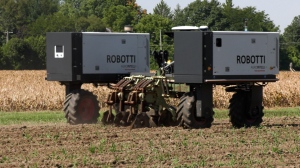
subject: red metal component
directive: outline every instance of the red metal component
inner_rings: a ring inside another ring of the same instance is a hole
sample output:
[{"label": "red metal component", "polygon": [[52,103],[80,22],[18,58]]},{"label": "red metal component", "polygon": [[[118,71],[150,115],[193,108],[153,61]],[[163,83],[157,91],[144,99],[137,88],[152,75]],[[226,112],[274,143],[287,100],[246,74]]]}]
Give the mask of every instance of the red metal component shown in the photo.
[{"label": "red metal component", "polygon": [[85,96],[85,98],[84,96],[80,102],[79,101],[78,109],[77,109],[80,116],[81,120],[87,122],[93,119],[93,118],[95,114],[95,108],[96,106],[94,101],[89,96]]}]

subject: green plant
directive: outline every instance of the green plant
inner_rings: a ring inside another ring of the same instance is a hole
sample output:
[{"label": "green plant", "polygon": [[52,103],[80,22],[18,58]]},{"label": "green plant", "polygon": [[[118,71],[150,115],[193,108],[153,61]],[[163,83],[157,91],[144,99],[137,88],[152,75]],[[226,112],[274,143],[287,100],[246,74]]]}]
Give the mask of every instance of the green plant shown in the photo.
[{"label": "green plant", "polygon": [[113,142],[111,145],[110,150],[112,152],[116,152],[117,151],[116,146],[117,145]]},{"label": "green plant", "polygon": [[89,147],[89,151],[93,154],[94,154],[96,150],[96,146],[94,145],[90,145]]},{"label": "green plant", "polygon": [[87,157],[85,155],[83,158],[83,165],[86,166],[87,164]]},{"label": "green plant", "polygon": [[61,150],[62,154],[66,156],[67,154],[67,152],[65,148],[62,148]]},{"label": "green plant", "polygon": [[137,157],[137,161],[140,165],[141,164],[144,162],[144,155],[138,155]]},{"label": "green plant", "polygon": [[182,144],[186,149],[188,146],[188,142],[186,137],[185,136],[182,142]]},{"label": "green plant", "polygon": [[2,156],[2,160],[1,158],[0,163],[3,163],[7,161],[9,159],[5,156]]},{"label": "green plant", "polygon": [[106,139],[101,139],[99,144],[98,146],[98,150],[101,154],[103,152],[107,141]]},{"label": "green plant", "polygon": [[29,140],[33,139],[32,138],[32,137],[29,133],[25,132],[23,133],[23,137],[24,137]]},{"label": "green plant", "polygon": [[60,136],[59,132],[57,135],[56,133],[53,137],[54,140],[58,140]]},{"label": "green plant", "polygon": [[272,151],[278,154],[282,154],[284,152],[277,146],[273,146],[272,149]]},{"label": "green plant", "polygon": [[172,163],[171,166],[176,167],[177,167],[181,164],[179,164],[179,159],[176,157],[172,159]]}]

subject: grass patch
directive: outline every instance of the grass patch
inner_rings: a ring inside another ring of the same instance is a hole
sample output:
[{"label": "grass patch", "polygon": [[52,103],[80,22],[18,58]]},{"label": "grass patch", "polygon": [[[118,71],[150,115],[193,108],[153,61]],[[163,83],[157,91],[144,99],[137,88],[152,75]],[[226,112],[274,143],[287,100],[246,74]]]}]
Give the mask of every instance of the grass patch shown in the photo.
[{"label": "grass patch", "polygon": [[274,117],[291,116],[300,116],[300,107],[288,107],[284,108],[274,108],[266,109],[264,110],[265,114],[264,117]]},{"label": "grass patch", "polygon": [[44,111],[40,112],[0,112],[0,125],[8,125],[13,124],[28,123],[65,123],[66,121],[65,116],[64,118],[64,113],[60,111]]},{"label": "grass patch", "polygon": [[[300,116],[300,107],[285,107],[283,108],[280,107],[276,108],[272,108],[264,109],[264,117],[268,118],[269,117],[275,117],[292,116]],[[228,118],[229,110],[230,109],[214,109],[215,114],[213,118],[220,119]]]},{"label": "grass patch", "polygon": [[[0,125],[8,125],[13,124],[30,123],[32,124],[37,123],[65,123],[66,121],[64,114],[62,111],[43,111],[39,112],[0,112]],[[275,108],[265,109],[264,112],[265,113],[264,117],[267,118],[276,117],[291,116],[295,116],[299,117],[300,115],[300,107],[289,107],[287,108]],[[224,119],[228,118],[229,109],[214,109],[215,113],[214,118],[217,119]],[[102,116],[101,115],[99,119],[100,121]]]}]

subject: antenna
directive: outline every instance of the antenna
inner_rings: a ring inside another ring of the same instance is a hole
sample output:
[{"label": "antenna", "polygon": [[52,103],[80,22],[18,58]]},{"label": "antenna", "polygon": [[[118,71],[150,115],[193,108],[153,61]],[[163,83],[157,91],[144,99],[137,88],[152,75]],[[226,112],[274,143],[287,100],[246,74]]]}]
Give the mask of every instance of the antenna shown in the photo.
[{"label": "antenna", "polygon": [[248,25],[247,27],[248,22],[247,24],[248,20],[246,17],[244,25],[244,31],[248,31]]}]

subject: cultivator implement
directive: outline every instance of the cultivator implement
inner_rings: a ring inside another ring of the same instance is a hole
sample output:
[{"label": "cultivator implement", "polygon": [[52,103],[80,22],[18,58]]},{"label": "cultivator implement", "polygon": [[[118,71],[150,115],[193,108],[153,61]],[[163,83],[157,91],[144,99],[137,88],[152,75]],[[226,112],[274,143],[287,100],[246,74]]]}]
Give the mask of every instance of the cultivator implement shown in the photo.
[{"label": "cultivator implement", "polygon": [[[166,103],[165,98],[168,97],[170,92],[168,82],[166,77],[162,76],[158,76],[148,77],[139,75],[137,76],[126,77],[121,80],[115,85],[111,87],[112,91],[108,94],[106,102],[110,109],[103,113],[102,123],[107,124],[114,124],[117,126],[127,126],[131,125],[131,128],[151,127],[162,126],[170,126],[176,124],[176,112],[175,108]],[[113,109],[116,113],[114,115]]]}]

